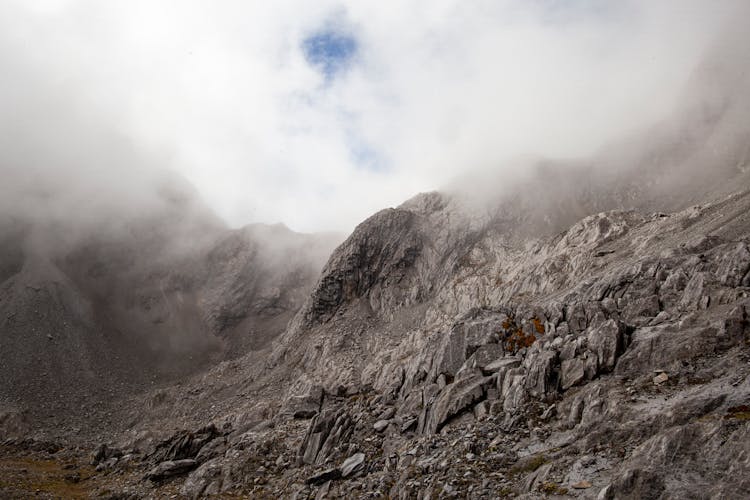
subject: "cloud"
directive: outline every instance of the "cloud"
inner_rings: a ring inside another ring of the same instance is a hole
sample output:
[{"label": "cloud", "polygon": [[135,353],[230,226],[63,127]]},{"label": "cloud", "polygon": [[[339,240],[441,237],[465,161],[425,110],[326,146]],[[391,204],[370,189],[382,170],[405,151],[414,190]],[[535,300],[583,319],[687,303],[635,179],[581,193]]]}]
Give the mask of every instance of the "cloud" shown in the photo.
[{"label": "cloud", "polygon": [[3,78],[1,129],[8,134],[1,168],[15,179],[34,165],[42,175],[117,187],[123,179],[158,165],[179,171],[192,182],[210,205],[232,225],[282,221],[296,230],[346,230],[379,208],[397,204],[418,192],[438,188],[468,170],[508,170],[518,155],[532,154],[561,157],[584,156],[626,132],[658,120],[670,112],[695,66],[742,1],[668,1],[514,0],[463,2],[452,0],[279,2],[143,0],[121,2],[62,0],[30,2],[9,0],[0,7],[0,61]]}]

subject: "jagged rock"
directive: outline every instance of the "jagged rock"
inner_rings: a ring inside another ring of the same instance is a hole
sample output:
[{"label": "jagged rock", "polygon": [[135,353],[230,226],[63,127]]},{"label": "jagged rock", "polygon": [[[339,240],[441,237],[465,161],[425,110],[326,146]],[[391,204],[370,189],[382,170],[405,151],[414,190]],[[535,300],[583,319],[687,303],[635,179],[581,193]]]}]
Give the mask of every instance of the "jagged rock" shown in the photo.
[{"label": "jagged rock", "polygon": [[466,359],[466,346],[464,329],[460,326],[454,326],[442,339],[435,356],[433,364],[436,368],[436,376],[441,375],[453,378],[462,366]]},{"label": "jagged rock", "polygon": [[649,319],[654,317],[660,313],[660,304],[658,295],[651,295],[651,296],[640,298],[635,300],[628,305],[623,312],[623,317],[627,320],[633,320],[637,318],[642,318]]},{"label": "jagged rock", "polygon": [[328,497],[328,495],[330,491],[332,480],[327,480],[322,484],[318,490],[317,494],[315,496],[315,500],[322,500]]},{"label": "jagged rock", "polygon": [[365,457],[364,453],[356,453],[350,457],[345,460],[340,467],[342,477],[345,478],[352,476],[362,471],[364,467],[364,463]]},{"label": "jagged rock", "polygon": [[635,331],[632,337],[632,343],[628,349],[618,361],[617,373],[625,375],[637,375],[657,369],[667,369],[670,365],[702,355],[715,352],[717,345],[717,329],[713,327],[700,326],[679,328],[668,325],[659,325],[652,327],[643,327]]},{"label": "jagged rock", "polygon": [[400,431],[402,434],[416,429],[418,425],[419,418],[415,417],[404,419],[402,424],[400,428]]},{"label": "jagged rock", "polygon": [[457,415],[477,402],[485,397],[486,388],[494,382],[493,377],[477,377],[461,380],[449,385],[439,394],[429,410],[428,417],[426,422],[422,431],[426,433],[435,433],[445,424],[448,419]]},{"label": "jagged rock", "polygon": [[194,469],[198,466],[198,461],[191,459],[183,459],[181,460],[171,460],[163,462],[159,464],[148,472],[144,477],[145,480],[158,481],[174,476],[184,474]]},{"label": "jagged rock", "polygon": [[522,490],[528,492],[535,491],[537,487],[545,482],[551,473],[552,464],[548,463],[542,465],[527,475],[523,481]]},{"label": "jagged rock", "polygon": [[473,367],[485,371],[492,371],[487,369],[487,366],[492,364],[504,356],[505,351],[502,345],[494,343],[480,346],[472,356],[474,358]]},{"label": "jagged rock", "polygon": [[147,457],[157,462],[174,461],[178,461],[184,459],[191,459],[195,458],[203,446],[220,436],[221,434],[213,424],[200,429],[196,432],[180,431],[157,445],[155,450]]},{"label": "jagged rock", "polygon": [[92,456],[91,465],[97,465],[102,462],[114,458],[120,458],[123,454],[121,449],[109,447],[107,444],[100,444]]},{"label": "jagged rock", "polygon": [[344,411],[327,410],[315,416],[311,422],[299,453],[300,461],[307,464],[318,464],[323,463],[332,449],[340,443],[346,441],[353,430],[353,423],[348,414]]},{"label": "jagged rock", "polygon": [[223,455],[229,446],[227,439],[221,437],[216,439],[215,439],[202,446],[200,450],[195,457],[195,460],[201,464],[218,456]]},{"label": "jagged rock", "polygon": [[742,242],[732,245],[731,250],[727,249],[723,251],[718,264],[716,275],[719,281],[722,285],[732,287],[743,286],[743,280],[750,270],[750,251],[746,243]]},{"label": "jagged rock", "polygon": [[192,499],[196,499],[204,495],[216,495],[220,493],[224,486],[224,481],[223,468],[220,461],[216,458],[206,462],[190,474],[181,488],[180,493],[184,496]]},{"label": "jagged rock", "polygon": [[374,311],[389,311],[421,298],[421,283],[415,282],[411,284],[414,274],[413,267],[420,256],[427,237],[421,231],[419,216],[411,211],[399,208],[382,210],[358,226],[352,234],[333,254],[324,268],[320,279],[304,312],[305,321],[309,326],[326,321],[332,317],[341,305],[366,296]]},{"label": "jagged rock", "polygon": [[746,310],[745,306],[741,305],[732,308],[727,315],[722,326],[717,333],[717,348],[721,350],[725,350],[739,343],[745,338],[748,325]]},{"label": "jagged rock", "polygon": [[694,274],[687,284],[681,299],[679,305],[683,310],[694,310],[698,308],[703,297],[704,291],[705,278],[704,273],[699,272]]},{"label": "jagged rock", "polygon": [[338,468],[331,468],[325,470],[310,477],[306,481],[307,484],[314,485],[320,485],[333,480],[339,479],[342,475],[342,471]]},{"label": "jagged rock", "polygon": [[517,367],[509,370],[505,375],[500,390],[503,401],[503,409],[507,412],[513,412],[522,406],[526,399],[527,394],[525,389],[526,371],[523,367]]},{"label": "jagged rock", "polygon": [[562,362],[561,367],[561,387],[564,391],[575,385],[583,380],[585,376],[583,360],[577,358],[573,359],[568,359]]},{"label": "jagged rock", "polygon": [[571,336],[566,339],[560,349],[559,353],[559,357],[561,361],[571,360],[571,359],[575,358],[580,349],[580,341],[584,339],[584,337],[576,338]]},{"label": "jagged rock", "polygon": [[497,372],[505,371],[508,369],[518,367],[521,363],[521,359],[515,356],[511,356],[498,359],[489,363],[482,368],[482,371],[488,375]]},{"label": "jagged rock", "polygon": [[537,351],[527,357],[524,361],[524,365],[527,369],[526,386],[530,394],[536,397],[542,397],[557,390],[558,378],[558,371],[556,370],[557,356],[557,352],[546,350]]},{"label": "jagged rock", "polygon": [[117,463],[118,463],[119,459],[117,457],[113,457],[102,461],[96,466],[95,470],[98,472],[104,471],[105,470],[114,468]]},{"label": "jagged rock", "polygon": [[628,329],[624,323],[613,320],[608,321],[588,333],[588,345],[590,350],[597,356],[598,362],[598,371],[605,373],[609,372],[614,369],[617,358],[624,351],[625,335]]},{"label": "jagged rock", "polygon": [[481,420],[485,418],[490,412],[490,405],[489,401],[483,401],[479,403],[474,407],[474,416],[476,420]]},{"label": "jagged rock", "polygon": [[288,399],[285,404],[285,408],[282,410],[282,414],[290,414],[293,418],[300,419],[307,419],[311,418],[320,411],[323,400],[325,394],[324,389],[320,386],[311,386],[305,394],[298,396],[293,396]]}]

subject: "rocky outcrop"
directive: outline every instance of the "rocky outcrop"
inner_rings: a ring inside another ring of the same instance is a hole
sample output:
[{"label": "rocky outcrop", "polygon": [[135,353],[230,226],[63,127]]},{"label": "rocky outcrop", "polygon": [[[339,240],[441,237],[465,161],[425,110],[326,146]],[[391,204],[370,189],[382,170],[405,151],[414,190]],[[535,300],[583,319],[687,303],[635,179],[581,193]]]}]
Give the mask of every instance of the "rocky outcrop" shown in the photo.
[{"label": "rocky outcrop", "polygon": [[207,445],[222,435],[214,425],[209,425],[194,432],[184,431],[180,431],[157,445],[152,453],[147,458],[157,462],[172,461],[177,461],[185,459],[195,459],[206,445]]},{"label": "rocky outcrop", "polygon": [[344,412],[335,412],[329,410],[318,415],[312,420],[299,452],[299,461],[306,464],[321,464],[326,460],[334,448],[346,441],[353,431],[354,423],[349,415]]},{"label": "rocky outcrop", "polygon": [[175,476],[184,474],[194,469],[198,465],[196,461],[191,459],[180,459],[182,460],[166,461],[161,463],[146,474],[144,478],[151,481],[160,481]]},{"label": "rocky outcrop", "polygon": [[405,305],[414,304],[426,298],[416,275],[416,265],[427,244],[427,237],[421,226],[420,216],[411,211],[400,209],[387,209],[373,216],[358,226],[350,237],[333,254],[324,269],[305,312],[305,321],[311,325],[326,321],[333,316],[341,305],[362,297],[375,312],[393,310]]}]

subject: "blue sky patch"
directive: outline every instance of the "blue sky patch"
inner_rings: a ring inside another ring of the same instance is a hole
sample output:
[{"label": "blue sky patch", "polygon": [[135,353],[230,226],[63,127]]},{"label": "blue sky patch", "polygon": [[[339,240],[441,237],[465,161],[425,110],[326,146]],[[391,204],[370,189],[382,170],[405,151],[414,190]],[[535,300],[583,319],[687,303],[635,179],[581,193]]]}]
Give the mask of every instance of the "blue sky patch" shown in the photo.
[{"label": "blue sky patch", "polygon": [[327,29],[318,32],[304,39],[302,46],[307,61],[313,66],[319,69],[328,80],[332,79],[341,71],[346,69],[357,52],[358,46],[356,39],[351,35]]}]

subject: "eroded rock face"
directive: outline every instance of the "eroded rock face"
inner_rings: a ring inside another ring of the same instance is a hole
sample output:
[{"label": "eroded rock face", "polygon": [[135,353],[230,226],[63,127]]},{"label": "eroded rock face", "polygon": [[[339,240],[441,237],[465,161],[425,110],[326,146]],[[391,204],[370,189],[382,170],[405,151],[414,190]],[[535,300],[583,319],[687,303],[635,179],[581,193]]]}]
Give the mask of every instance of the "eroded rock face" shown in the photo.
[{"label": "eroded rock face", "polygon": [[326,460],[333,449],[341,443],[345,443],[353,431],[354,423],[351,418],[344,412],[327,411],[320,414],[313,419],[299,452],[299,458],[302,463],[309,464],[318,464],[322,463]]},{"label": "eroded rock face", "polygon": [[[266,352],[221,365],[178,390],[150,393],[149,409],[172,429],[180,422],[197,422],[194,432],[165,432],[169,439],[149,441],[138,472],[156,478],[190,473],[181,487],[184,495],[268,496],[301,498],[387,496],[396,498],[458,496],[493,498],[501,492],[529,497],[579,492],[582,497],[622,498],[683,497],[695,490],[732,498],[746,489],[746,463],[731,464],[725,455],[745,456],[750,396],[748,255],[750,194],[742,193],[673,214],[615,209],[579,217],[567,213],[549,222],[516,207],[471,218],[450,196],[428,194],[369,218],[330,258],[311,295],[266,357]],[[217,290],[236,292],[265,311],[285,310],[289,295],[236,289],[236,281],[216,278]],[[210,316],[216,325],[232,323],[243,311],[239,305]],[[232,240],[220,251],[222,261],[252,252]],[[76,306],[85,319],[86,306],[65,301],[66,306]],[[128,470],[114,461],[106,470]]]},{"label": "eroded rock face", "polygon": [[416,303],[426,298],[417,278],[416,265],[428,240],[423,231],[419,215],[403,209],[387,209],[373,216],[356,228],[353,234],[334,253],[325,267],[305,313],[305,321],[312,325],[331,319],[341,305],[361,298],[365,298],[374,311],[389,310]]},{"label": "eroded rock face", "polygon": [[[561,455],[545,456],[542,466],[525,476],[517,491],[554,491],[554,485],[620,498],[656,495],[680,490],[668,478],[667,470],[643,465],[629,443],[645,443],[663,431],[681,429],[693,419],[726,411],[728,397],[703,398],[714,389],[691,385],[724,376],[722,369],[707,361],[703,368],[688,369],[716,356],[735,356],[746,347],[748,336],[747,305],[750,290],[745,289],[747,223],[730,218],[750,203],[750,197],[743,195],[714,208],[668,215],[609,212],[586,218],[558,237],[528,243],[516,249],[486,227],[477,239],[465,239],[469,233],[439,226],[448,204],[412,213],[384,212],[361,227],[355,237],[329,264],[328,277],[335,277],[335,299],[319,310],[316,322],[301,326],[286,339],[286,352],[294,352],[293,339],[319,346],[320,355],[304,355],[306,376],[338,382],[338,398],[370,394],[372,412],[344,415],[341,409],[319,415],[310,423],[300,454],[302,464],[319,465],[352,446],[358,435],[368,435],[399,455],[397,459],[385,459],[382,471],[405,470],[413,464],[434,475],[441,463],[403,452],[412,443],[458,435],[470,428],[490,428],[530,450],[577,449],[596,455],[577,464]],[[423,245],[410,262],[397,257],[401,251],[383,244],[383,235],[403,235],[392,226],[403,223],[404,241]],[[455,239],[448,255],[436,257],[427,250],[423,237]],[[744,236],[739,240],[719,236],[695,240],[692,235],[694,224],[716,232]],[[372,271],[347,274],[346,254]],[[365,312],[368,319],[352,327],[351,319]],[[595,450],[622,442],[605,456]],[[633,467],[619,470],[626,457],[633,457]],[[660,402],[654,392],[670,394],[667,404]],[[445,261],[454,263],[450,270],[434,267]],[[742,484],[734,481],[725,491],[736,491]],[[532,436],[523,439],[516,435],[524,429]],[[368,366],[360,366],[351,359],[363,359]],[[462,457],[478,455],[472,447]],[[402,264],[380,265],[381,259]],[[420,300],[400,300],[408,295]]]}]

